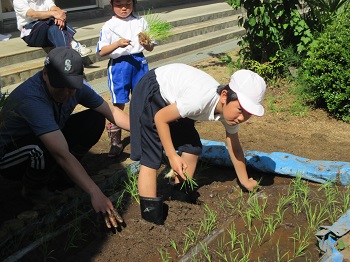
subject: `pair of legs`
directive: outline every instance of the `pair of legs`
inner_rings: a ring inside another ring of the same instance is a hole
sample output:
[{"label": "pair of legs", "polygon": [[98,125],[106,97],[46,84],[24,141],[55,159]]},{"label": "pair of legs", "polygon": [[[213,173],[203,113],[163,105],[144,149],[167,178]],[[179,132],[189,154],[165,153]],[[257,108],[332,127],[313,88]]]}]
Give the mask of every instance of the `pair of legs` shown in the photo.
[{"label": "pair of legs", "polygon": [[[149,197],[153,197],[153,198],[157,197],[156,173],[157,170],[143,165],[142,165],[141,164],[138,180],[138,189],[140,196]],[[198,160],[198,156],[196,155],[191,154],[183,152],[181,156],[185,161],[187,163],[188,167],[186,171],[188,176],[191,178],[193,178],[196,167]],[[175,184],[181,183],[180,182],[177,176],[175,179]]]},{"label": "pair of legs", "polygon": [[[143,145],[140,162],[141,164],[138,180],[138,188],[140,196],[149,197],[156,197],[157,195],[156,174],[159,167],[160,167],[163,154],[163,149],[157,133],[153,133],[154,137],[150,135],[145,135],[141,134],[142,139],[141,143]],[[202,147],[199,135],[195,127],[195,121],[187,118],[181,119],[169,124],[171,134],[171,138],[175,148],[187,164],[186,172],[189,177],[193,178]],[[176,177],[174,183],[175,185],[184,182],[179,180],[179,177]],[[147,149],[151,149],[151,153],[147,152]],[[154,128],[152,124],[148,128]]]},{"label": "pair of legs", "polygon": [[[148,65],[143,53],[122,56],[116,59],[110,59],[107,72],[108,84],[110,92],[113,105],[117,107],[123,111],[125,107],[125,104],[130,101],[129,97],[137,83],[146,72],[148,72]],[[123,145],[121,141],[121,134],[122,130],[117,126],[111,123],[109,123],[106,128],[106,129],[111,140],[110,148],[108,156],[112,158],[117,157],[122,153],[123,149]]]},{"label": "pair of legs", "polygon": [[[164,224],[163,209],[163,201],[161,196],[157,196],[156,173],[161,164],[163,154],[163,150],[154,121],[154,116],[159,110],[167,105],[160,93],[159,85],[154,70],[151,70],[139,81],[134,90],[130,106],[130,128],[131,154],[130,158],[135,161],[140,161],[141,166],[139,174],[138,187],[140,198],[141,215],[143,219],[156,224]],[[193,177],[196,166],[202,147],[199,135],[194,126],[195,121],[187,118],[183,118],[169,124],[172,142],[174,146],[185,160],[188,166],[187,172],[189,177]],[[187,195],[182,194],[180,184],[175,184],[172,189],[171,199],[183,200],[189,202]],[[180,181],[176,179],[175,183]]]},{"label": "pair of legs", "polygon": [[[108,157],[113,158],[120,156],[120,155],[123,151],[124,148],[121,137],[122,131],[122,129],[116,125],[115,125],[112,123],[108,123],[106,127],[107,132],[110,139],[110,149],[108,153]],[[119,109],[124,110],[125,106],[125,104],[115,104],[113,105],[119,108]]]},{"label": "pair of legs", "polygon": [[[148,150],[143,151],[140,161],[141,165],[138,180],[138,188],[140,199],[141,217],[147,221],[160,225],[164,224],[165,217],[164,210],[163,198],[157,194],[157,169],[159,168],[163,153],[162,147],[158,138],[159,144],[157,145],[147,152]],[[170,124],[172,139],[174,146],[179,152],[184,160],[187,164],[186,172],[189,177],[193,178],[201,149],[200,137],[194,127],[194,121],[185,118]],[[184,181],[180,181],[178,177],[177,177],[170,190],[170,199],[191,203],[197,203],[197,194],[196,190],[192,191],[183,186]],[[150,149],[145,141],[141,141],[144,147]],[[156,157],[158,154],[159,158]]]},{"label": "pair of legs", "polygon": [[62,30],[54,23],[54,19],[52,18],[45,20],[38,20],[24,26],[27,29],[32,29],[29,35],[22,38],[28,44],[26,45],[33,47],[58,47],[67,46],[71,47],[80,53],[82,57],[92,52],[92,50],[87,48],[76,41],[75,41],[73,37],[76,32],[77,31],[67,23],[65,28]]},{"label": "pair of legs", "polygon": [[[32,135],[24,137],[18,141],[16,141],[11,145],[9,145],[4,156],[0,160],[0,174],[8,179],[15,180],[22,180],[25,187],[28,187],[34,190],[38,190],[50,184],[53,186],[72,186],[73,184],[68,177],[58,165],[50,153],[36,136]],[[104,129],[105,117],[100,114],[90,109],[71,115],[68,119],[62,131],[68,143],[70,152],[79,160],[88,152],[93,145],[97,143],[101,136]]]}]

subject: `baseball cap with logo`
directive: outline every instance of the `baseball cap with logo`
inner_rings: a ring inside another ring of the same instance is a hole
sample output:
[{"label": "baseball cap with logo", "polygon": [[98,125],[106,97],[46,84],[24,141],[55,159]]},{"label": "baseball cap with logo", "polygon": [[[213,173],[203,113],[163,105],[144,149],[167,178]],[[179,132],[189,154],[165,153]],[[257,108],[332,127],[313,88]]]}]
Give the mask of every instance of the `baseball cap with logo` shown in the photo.
[{"label": "baseball cap with logo", "polygon": [[50,51],[47,56],[44,64],[47,71],[50,82],[51,85],[56,88],[62,88],[66,87],[76,89],[81,89],[83,86],[83,76],[84,68],[83,61],[79,53],[69,47],[57,47]]},{"label": "baseball cap with logo", "polygon": [[256,73],[249,70],[243,70],[245,69],[236,71],[232,76],[230,80],[229,87],[237,94],[238,100],[240,104],[243,108],[245,110],[249,113],[258,116],[262,116],[264,113],[264,108],[261,103],[264,97],[266,89],[266,84],[262,77]]}]

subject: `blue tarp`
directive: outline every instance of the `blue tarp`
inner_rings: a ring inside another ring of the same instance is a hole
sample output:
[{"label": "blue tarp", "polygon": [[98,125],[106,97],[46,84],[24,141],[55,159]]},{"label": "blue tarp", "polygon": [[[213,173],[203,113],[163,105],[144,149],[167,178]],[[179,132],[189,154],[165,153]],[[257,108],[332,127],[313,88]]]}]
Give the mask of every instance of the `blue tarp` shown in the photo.
[{"label": "blue tarp", "polygon": [[338,239],[350,232],[350,210],[348,210],[345,215],[341,216],[332,226],[321,226],[318,231],[316,235],[319,245],[320,249],[324,252],[323,256],[320,258],[319,262],[342,262],[344,258],[343,254],[338,251],[336,247]]},{"label": "blue tarp", "polygon": [[[267,153],[249,150],[245,151],[246,163],[249,166],[266,173],[273,173],[281,175],[286,175],[294,177],[298,176],[311,181],[320,183],[333,182],[338,182],[342,185],[350,185],[350,162],[327,161],[321,160],[312,160],[291,154],[280,152]],[[201,139],[203,147],[200,159],[201,160],[208,163],[214,165],[228,167],[233,167],[226,145],[222,142]]]}]

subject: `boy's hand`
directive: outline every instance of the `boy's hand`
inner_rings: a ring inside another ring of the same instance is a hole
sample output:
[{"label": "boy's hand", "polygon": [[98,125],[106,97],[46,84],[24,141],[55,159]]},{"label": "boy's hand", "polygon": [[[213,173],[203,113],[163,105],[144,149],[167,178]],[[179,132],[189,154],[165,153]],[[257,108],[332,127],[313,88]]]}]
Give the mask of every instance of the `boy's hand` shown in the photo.
[{"label": "boy's hand", "polygon": [[175,174],[180,176],[183,180],[185,180],[187,179],[183,172],[186,171],[187,167],[187,165],[180,156],[176,154],[174,157],[169,158],[170,165],[172,169],[173,169]]},{"label": "boy's hand", "polygon": [[258,182],[252,178],[249,178],[246,183],[242,184],[247,190],[252,191],[253,191],[256,186],[257,186]]}]

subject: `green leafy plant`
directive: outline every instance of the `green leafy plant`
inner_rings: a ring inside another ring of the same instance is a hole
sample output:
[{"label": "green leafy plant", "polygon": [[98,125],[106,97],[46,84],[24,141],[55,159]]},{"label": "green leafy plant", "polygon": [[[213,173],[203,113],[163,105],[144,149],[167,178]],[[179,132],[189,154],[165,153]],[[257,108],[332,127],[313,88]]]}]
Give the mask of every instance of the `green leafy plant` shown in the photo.
[{"label": "green leafy plant", "polygon": [[[189,177],[186,171],[185,170],[184,174],[186,178],[182,184],[180,190],[181,190],[184,188],[186,192],[195,190],[198,186],[198,185],[194,178]],[[175,179],[176,175],[173,169],[170,169],[168,173],[166,173],[164,177],[173,180]]]},{"label": "green leafy plant", "polygon": [[130,170],[127,170],[128,176],[127,180],[124,181],[124,190],[131,195],[132,198],[139,204],[140,204],[138,189],[137,185],[138,181],[138,178],[137,174],[133,174]]},{"label": "green leafy plant", "polygon": [[349,82],[350,76],[350,50],[348,46],[350,39],[350,7],[331,24],[325,28],[324,32],[320,36],[320,37],[311,44],[307,59],[305,60],[301,69],[299,85],[303,90],[305,101],[309,104],[319,108],[324,108],[333,116],[346,122],[350,122],[350,86]]},{"label": "green leafy plant", "polygon": [[208,205],[204,205],[205,212],[204,217],[201,222],[201,226],[203,227],[205,233],[208,235],[216,228],[217,223],[216,219],[217,215],[217,213],[211,210]]},{"label": "green leafy plant", "polygon": [[345,243],[342,239],[339,239],[337,242],[337,247],[339,250],[343,250],[347,248],[348,246],[349,248],[349,244]]},{"label": "green leafy plant", "polygon": [[171,261],[171,257],[168,250],[167,248],[164,252],[163,249],[159,249],[159,253],[163,262],[166,262]]},{"label": "green leafy plant", "polygon": [[187,173],[188,172],[184,172],[184,176],[185,174],[186,179],[182,185],[180,189],[183,189],[181,188],[185,187],[186,191],[189,190],[193,191],[194,190],[198,187],[198,185],[194,178],[189,177]]},{"label": "green leafy plant", "polygon": [[298,0],[289,1],[283,0],[255,1],[243,0],[226,0],[234,9],[244,8],[246,12],[246,17],[243,16],[239,18],[239,24],[246,29],[246,33],[238,44],[242,47],[240,54],[243,59],[243,66],[245,60],[253,60],[260,63],[273,62],[278,62],[279,52],[291,45],[297,49],[299,53],[305,51],[307,46],[312,42],[313,37],[308,26],[300,15],[298,8],[299,4]]},{"label": "green leafy plant", "polygon": [[337,15],[349,6],[350,2],[349,0],[306,0],[303,2],[304,8],[308,11],[304,12],[304,17],[310,28],[314,31],[322,32],[326,25],[332,23],[336,19]]}]

